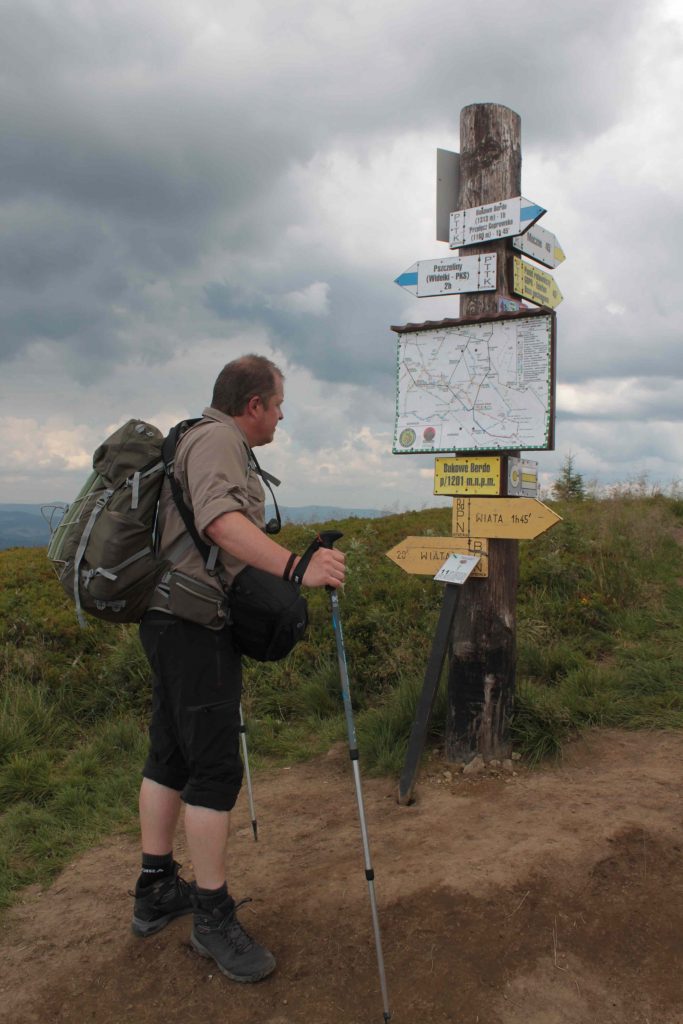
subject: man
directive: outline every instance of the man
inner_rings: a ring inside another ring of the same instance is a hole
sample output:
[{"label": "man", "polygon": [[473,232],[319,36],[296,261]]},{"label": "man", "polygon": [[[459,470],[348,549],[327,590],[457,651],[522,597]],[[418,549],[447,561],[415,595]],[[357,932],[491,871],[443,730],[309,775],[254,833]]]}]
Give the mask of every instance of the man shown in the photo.
[{"label": "man", "polygon": [[[157,932],[176,916],[194,912],[191,944],[201,955],[213,958],[222,972],[235,981],[256,982],[275,969],[274,956],[245,932],[237,919],[235,902],[227,889],[226,860],[230,815],[240,789],[243,771],[239,751],[241,663],[222,615],[220,582],[207,571],[204,559],[186,529],[166,481],[162,490],[159,513],[160,555],[172,562],[179,585],[159,586],[140,627],[141,640],[155,675],[149,752],[144,768],[140,796],[142,871],[135,888],[134,934],[143,937]],[[264,492],[251,448],[271,443],[282,412],[284,378],[278,367],[262,356],[249,355],[227,364],[216,379],[211,407],[204,410],[202,420],[185,433],[177,446],[174,473],[202,540],[218,547],[218,570],[228,584],[246,564],[289,579],[299,559],[265,533]],[[343,552],[321,548],[313,555],[301,582],[310,587],[341,586],[345,572]],[[196,882],[192,884],[180,877],[173,856],[173,839],[182,803],[185,807],[185,830]]]}]

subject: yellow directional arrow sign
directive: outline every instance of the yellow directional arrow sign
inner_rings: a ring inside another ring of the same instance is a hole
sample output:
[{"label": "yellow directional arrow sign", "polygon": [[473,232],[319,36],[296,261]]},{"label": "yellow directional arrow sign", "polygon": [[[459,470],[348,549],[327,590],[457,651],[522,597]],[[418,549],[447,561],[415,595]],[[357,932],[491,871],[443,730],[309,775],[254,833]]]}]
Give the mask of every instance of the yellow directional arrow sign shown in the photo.
[{"label": "yellow directional arrow sign", "polygon": [[533,539],[561,521],[561,517],[541,502],[532,498],[511,497],[509,498],[455,498],[453,504],[453,535],[458,538],[525,539]]},{"label": "yellow directional arrow sign", "polygon": [[516,294],[528,299],[536,304],[554,309],[564,299],[553,277],[546,272],[526,262],[518,257],[513,257],[513,290]]},{"label": "yellow directional arrow sign", "polygon": [[478,538],[437,537],[423,536],[410,536],[386,553],[387,557],[409,574],[434,576],[451,554],[480,555],[480,561],[472,572],[472,577],[488,577],[488,541]]}]

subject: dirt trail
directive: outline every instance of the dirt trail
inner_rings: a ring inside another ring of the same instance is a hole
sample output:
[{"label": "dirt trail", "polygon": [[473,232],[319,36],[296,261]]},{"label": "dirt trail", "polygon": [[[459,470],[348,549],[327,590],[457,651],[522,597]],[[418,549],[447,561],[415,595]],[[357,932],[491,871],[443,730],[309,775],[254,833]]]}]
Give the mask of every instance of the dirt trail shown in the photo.
[{"label": "dirt trail", "polygon": [[[560,767],[466,778],[434,758],[424,768],[414,807],[397,806],[394,780],[363,780],[393,1018],[399,1024],[683,1024],[683,824],[682,819],[683,733],[633,733],[594,732],[570,746]],[[137,941],[129,931],[132,902],[127,893],[137,873],[138,850],[129,837],[116,837],[69,866],[48,892],[32,892],[4,918],[0,970],[0,1020],[13,1024],[90,1023],[197,1024],[222,1021],[232,1024],[382,1024],[382,1011],[352,777],[343,745],[318,761],[255,778],[259,841],[254,845],[245,798],[237,807],[231,844],[231,884],[236,896],[253,895],[255,901],[241,912],[244,925],[275,951],[279,970],[256,987],[232,984],[188,948],[189,918],[176,921],[154,938]]]}]

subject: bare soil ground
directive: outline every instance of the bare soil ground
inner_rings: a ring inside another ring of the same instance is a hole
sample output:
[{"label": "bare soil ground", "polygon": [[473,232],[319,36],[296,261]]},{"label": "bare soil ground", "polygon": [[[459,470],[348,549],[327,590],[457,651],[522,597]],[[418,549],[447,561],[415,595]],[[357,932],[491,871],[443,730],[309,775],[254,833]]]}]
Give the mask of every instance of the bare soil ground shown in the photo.
[{"label": "bare soil ground", "polygon": [[[571,745],[561,765],[536,771],[462,776],[434,757],[424,766],[416,804],[405,809],[395,802],[395,780],[363,780],[393,1021],[422,1024],[683,1024],[683,824],[682,820],[683,734],[593,732]],[[138,872],[138,849],[130,837],[118,836],[72,863],[47,892],[32,891],[4,918],[0,948],[0,1019],[15,1024],[83,1022],[161,1024],[299,1024],[330,1021],[346,1024],[381,1024],[383,1017],[352,775],[344,747],[315,762],[258,776],[254,779],[260,842],[254,844],[244,795],[234,815],[229,882],[235,895],[255,897],[240,913],[244,925],[275,952],[279,967],[272,977],[253,987],[233,984],[189,948],[190,918],[177,920],[156,936],[139,941],[129,931],[132,901],[127,894]],[[183,859],[182,835],[175,854]]]}]

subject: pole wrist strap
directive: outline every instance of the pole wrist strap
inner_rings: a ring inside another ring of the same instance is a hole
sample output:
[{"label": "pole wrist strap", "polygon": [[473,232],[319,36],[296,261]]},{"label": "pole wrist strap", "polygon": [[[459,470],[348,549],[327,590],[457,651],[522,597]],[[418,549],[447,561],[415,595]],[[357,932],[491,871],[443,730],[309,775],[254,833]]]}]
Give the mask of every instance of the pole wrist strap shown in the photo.
[{"label": "pole wrist strap", "polygon": [[317,535],[304,552],[295,568],[291,574],[291,580],[298,585],[302,585],[303,577],[314,554],[321,546],[320,538]]}]

